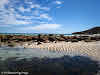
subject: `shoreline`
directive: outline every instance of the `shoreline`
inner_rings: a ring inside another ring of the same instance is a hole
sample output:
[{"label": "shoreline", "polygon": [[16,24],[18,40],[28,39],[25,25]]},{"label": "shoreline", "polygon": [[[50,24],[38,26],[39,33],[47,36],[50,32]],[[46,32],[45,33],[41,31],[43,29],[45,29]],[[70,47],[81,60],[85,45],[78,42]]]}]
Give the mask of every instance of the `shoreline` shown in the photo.
[{"label": "shoreline", "polygon": [[38,45],[35,43],[30,43],[30,44],[27,42],[23,44],[23,47],[26,48],[35,48],[43,50],[47,50],[53,52],[63,53],[64,51],[64,54],[71,55],[73,56],[74,55],[90,56],[95,57],[100,60],[99,53],[100,55],[100,50],[99,52],[100,47],[99,44],[100,46],[100,41],[94,42],[87,42],[89,43],[82,41],[78,42],[74,42],[76,43],[68,42],[58,42],[54,43],[56,42],[46,43],[42,43],[39,45]]},{"label": "shoreline", "polygon": [[98,37],[91,36],[93,37],[87,36],[66,36],[62,35],[58,36],[53,34],[47,35],[43,35],[39,34],[38,36],[31,36],[15,35],[17,36],[13,35],[15,36],[9,35],[0,35],[0,42],[1,46],[4,45],[10,47],[15,47],[19,46],[23,48],[35,48],[33,49],[37,48],[35,49],[45,50],[49,51],[54,52],[62,53],[66,55],[66,54],[68,55],[72,55],[72,57],[75,53],[75,55],[90,56],[95,57],[100,60],[99,53],[100,55],[100,50],[99,52],[100,46],[99,48],[100,43],[100,39],[99,35]]},{"label": "shoreline", "polygon": [[[41,44],[37,45],[37,42],[32,43],[34,42],[26,42],[22,43],[22,45],[17,44],[19,45],[12,47],[9,47],[13,49],[12,50],[12,52],[14,48],[19,48],[20,51],[22,47],[23,50],[22,51],[25,49],[26,53],[29,51],[34,51],[32,52],[37,51],[38,53],[37,49],[39,49],[40,52],[43,52],[43,54],[47,52],[47,53],[50,52],[52,56],[52,52],[54,54],[55,53],[59,55],[57,56],[61,55],[62,56],[66,55],[73,56],[86,56],[90,57],[94,59],[96,59],[100,61],[100,55],[99,57],[100,51],[99,52],[100,46],[100,41],[92,42],[86,42],[82,41],[78,42],[71,43],[73,42],[67,42],[61,41],[63,42],[55,42],[57,43],[53,42],[45,43],[42,42]],[[10,48],[8,47],[10,46],[5,46],[7,47]],[[30,49],[32,50],[27,50]]]}]

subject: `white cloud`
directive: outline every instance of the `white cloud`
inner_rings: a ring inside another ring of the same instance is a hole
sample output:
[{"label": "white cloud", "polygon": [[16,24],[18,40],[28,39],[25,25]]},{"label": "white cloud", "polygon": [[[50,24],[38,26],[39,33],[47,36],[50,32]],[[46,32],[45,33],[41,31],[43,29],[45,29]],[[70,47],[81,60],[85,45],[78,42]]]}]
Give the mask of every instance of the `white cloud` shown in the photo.
[{"label": "white cloud", "polygon": [[[43,6],[40,4],[34,3],[36,2],[32,2],[28,0],[26,0],[26,1],[25,3],[29,5],[26,9],[23,5],[25,4],[20,4],[21,3],[23,2],[20,2],[22,0],[12,0],[12,2],[9,0],[0,0],[0,9],[2,12],[0,12],[0,25],[5,25],[5,27],[7,26],[18,25],[23,26],[23,24],[24,24],[28,26],[26,28],[22,27],[27,30],[27,29],[36,30],[45,30],[52,29],[56,29],[60,28],[61,25],[55,23],[52,18],[53,17],[49,16],[49,10],[51,10],[52,6]],[[26,11],[30,14],[23,14],[25,13],[20,14],[19,11],[24,12]],[[9,8],[8,10],[4,8],[5,4],[7,4],[8,8]],[[56,1],[56,4],[60,4],[59,5],[63,3],[59,1]],[[17,3],[19,2],[19,6],[15,6],[17,5],[13,3]],[[34,26],[30,26],[29,24],[30,24]],[[9,6],[7,3],[9,3],[10,2]],[[1,8],[2,5],[3,8]],[[34,10],[32,9],[35,8]],[[8,14],[5,13],[10,13]],[[51,24],[48,23],[53,23]],[[36,23],[36,26],[33,25],[35,25]],[[17,12],[16,10],[17,8]]]},{"label": "white cloud", "polygon": [[48,11],[51,9],[48,7],[41,7],[40,9]]},{"label": "white cloud", "polygon": [[[0,21],[0,25],[4,25],[6,26],[10,25],[8,26],[15,25],[28,24],[32,24],[32,21],[28,21],[30,20],[34,17],[32,16],[28,16],[22,15],[18,13],[17,14],[17,10],[16,12],[14,7],[9,7],[9,9],[8,10],[4,8],[5,4],[9,5],[7,4],[9,0],[2,0],[0,3],[0,7],[2,4],[2,8],[1,6],[0,9],[2,12],[0,12],[0,16],[1,14],[0,19],[1,17]],[[31,11],[30,8],[25,9],[23,6],[20,6],[18,9],[22,12],[26,11],[30,12]],[[25,19],[23,20],[19,20],[16,18]],[[13,5],[12,4],[12,6],[13,6]],[[8,14],[7,15],[7,13],[8,13]]]},{"label": "white cloud", "polygon": [[22,12],[26,12],[24,11],[31,12],[31,8],[29,8],[25,9],[24,7],[20,7],[19,10]]},{"label": "white cloud", "polygon": [[34,12],[33,10],[33,15],[39,16],[38,15],[40,14],[39,11],[40,10],[35,10]]},{"label": "white cloud", "polygon": [[9,8],[10,12],[14,13],[15,12],[14,8]]},{"label": "white cloud", "polygon": [[46,10],[47,11],[51,9],[48,7],[42,7],[38,4],[30,4],[30,8],[37,8],[42,10]]},{"label": "white cloud", "polygon": [[[25,21],[21,20],[17,20],[15,15],[11,13],[9,14],[11,15],[5,15],[3,16],[3,20],[1,21],[0,19],[0,25],[3,25],[1,24],[6,25],[14,25],[27,24],[32,24],[32,22]],[[22,15],[18,15],[16,16],[20,16]]]},{"label": "white cloud", "polygon": [[57,6],[56,8],[61,8],[61,6]]},{"label": "white cloud", "polygon": [[20,7],[19,10],[23,12],[25,11],[24,7]]},{"label": "white cloud", "polygon": [[15,24],[20,24],[18,25],[23,24],[32,24],[32,22],[26,21],[17,21],[16,19]]},{"label": "white cloud", "polygon": [[64,2],[60,1],[55,1],[55,3],[60,5],[61,4]]},{"label": "white cloud", "polygon": [[51,20],[53,19],[49,16],[47,15],[49,14],[42,14],[41,13],[40,18],[49,19],[47,20]]},{"label": "white cloud", "polygon": [[65,2],[63,1],[58,1],[58,0],[53,3],[57,4],[56,8],[61,8],[63,3]]},{"label": "white cloud", "polygon": [[[25,4],[30,3],[29,7],[28,8],[24,8],[24,7],[21,3],[21,5],[17,7],[16,5],[15,7],[13,2],[10,2],[10,0],[1,0],[0,5],[1,6],[2,4],[3,8],[0,7],[0,10],[3,12],[0,12],[0,15],[3,15],[1,16],[0,17],[1,19],[0,20],[0,24],[5,24],[5,25],[9,24],[13,25],[16,24],[14,25],[18,24],[22,25],[20,24],[32,24],[32,21],[33,23],[34,25],[34,22],[31,20],[33,19],[37,20],[35,19],[39,20],[40,18],[42,20],[43,19],[47,19],[48,21],[53,19],[49,16],[47,15],[49,14],[44,14],[44,12],[40,13],[42,11],[46,11],[51,9],[47,7],[43,7],[39,5],[41,4],[34,3],[32,2],[28,2],[28,0],[24,1],[27,3]],[[26,11],[30,13],[28,17],[28,15],[24,15],[25,10]],[[7,4],[9,9],[8,10],[4,8],[5,4]],[[16,9],[22,12],[23,14],[23,15],[17,12]],[[14,0],[15,4],[17,1],[17,3],[21,1],[19,0],[15,1]],[[36,8],[36,9],[32,11],[32,8]],[[12,3],[8,5],[7,3]],[[9,14],[6,14],[7,13]]]},{"label": "white cloud", "polygon": [[32,26],[24,28],[24,30],[38,30],[36,31],[44,30],[48,30],[57,29],[61,27],[61,25],[57,24],[39,24],[41,25],[33,26]]},{"label": "white cloud", "polygon": [[8,0],[0,0],[0,7],[1,9],[4,5],[5,4],[9,3],[8,2]]},{"label": "white cloud", "polygon": [[31,3],[30,8],[40,8],[40,5],[38,4],[32,4]]}]

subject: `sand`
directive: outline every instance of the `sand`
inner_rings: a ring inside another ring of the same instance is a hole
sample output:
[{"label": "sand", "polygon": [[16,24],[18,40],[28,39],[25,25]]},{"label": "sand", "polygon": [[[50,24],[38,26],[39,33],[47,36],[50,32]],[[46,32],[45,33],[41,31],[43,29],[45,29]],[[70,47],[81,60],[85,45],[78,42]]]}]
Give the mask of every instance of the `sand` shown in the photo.
[{"label": "sand", "polygon": [[82,41],[78,42],[71,43],[73,42],[63,42],[65,41],[61,42],[54,43],[54,42],[47,43],[43,43],[39,45],[37,45],[36,41],[35,43],[31,43],[27,42],[23,44],[23,47],[28,48],[37,48],[43,50],[48,50],[52,52],[58,52],[63,54],[64,55],[70,55],[74,56],[75,55],[88,56],[92,57],[96,59],[100,60],[100,50],[99,52],[100,48],[100,41],[90,42],[86,42]]}]

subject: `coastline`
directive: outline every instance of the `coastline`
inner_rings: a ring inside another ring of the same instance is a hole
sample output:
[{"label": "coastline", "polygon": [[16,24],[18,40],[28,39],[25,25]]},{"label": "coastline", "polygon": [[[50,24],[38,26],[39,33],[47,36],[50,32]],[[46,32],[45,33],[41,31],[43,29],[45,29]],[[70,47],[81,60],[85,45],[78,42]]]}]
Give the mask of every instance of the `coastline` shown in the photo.
[{"label": "coastline", "polygon": [[[61,73],[60,75],[65,75],[67,74],[62,74],[65,72],[70,75],[70,73],[74,75],[74,73],[78,73],[82,72],[79,70],[82,70],[83,74],[86,73],[88,75],[93,73],[94,74],[100,74],[99,72],[100,70],[98,69],[100,62],[100,42],[100,36],[96,37],[92,36],[66,36],[62,35],[58,36],[52,35],[41,35],[41,34],[37,36],[32,36],[14,35],[6,35],[0,36],[0,42],[1,46],[0,55],[0,71],[9,71],[13,72],[20,71],[18,72],[26,71],[31,75],[35,74],[37,73],[37,75],[42,75],[38,73],[47,73],[46,75],[50,74],[49,73],[53,73],[55,72],[59,75],[59,72]],[[58,71],[55,69],[59,69],[59,71]],[[47,71],[48,69],[50,71],[48,72]],[[5,48],[5,46],[7,47],[9,48]],[[4,46],[4,48],[1,47]],[[85,67],[89,66],[88,67],[88,68]],[[67,73],[66,71],[67,69]],[[37,67],[34,67],[35,66]]]},{"label": "coastline", "polygon": [[100,60],[100,55],[99,57],[100,51],[99,52],[100,47],[99,44],[100,46],[100,41],[92,42],[87,42],[89,43],[82,41],[79,42],[74,42],[76,43],[68,42],[60,42],[54,43],[56,42],[46,43],[42,43],[39,45],[38,45],[35,43],[29,43],[27,42],[24,44],[23,45],[24,48],[35,48],[43,50],[47,50],[53,52],[64,53],[62,54],[67,55],[76,56],[74,55],[87,56],[94,57],[99,60]]},{"label": "coastline", "polygon": [[97,36],[99,37],[93,35],[93,36],[86,35],[82,36],[66,36],[62,34],[58,36],[59,35],[54,34],[42,35],[44,34],[39,34],[36,36],[31,36],[15,35],[0,35],[0,43],[1,47],[4,46],[13,47],[11,48],[17,47],[18,49],[18,47],[26,49],[31,49],[35,50],[36,49],[40,49],[42,51],[47,51],[61,53],[63,55],[68,55],[73,56],[77,55],[84,56],[89,56],[94,58],[100,60],[99,53],[100,55],[99,48],[100,50],[99,44],[100,46],[100,36]]}]

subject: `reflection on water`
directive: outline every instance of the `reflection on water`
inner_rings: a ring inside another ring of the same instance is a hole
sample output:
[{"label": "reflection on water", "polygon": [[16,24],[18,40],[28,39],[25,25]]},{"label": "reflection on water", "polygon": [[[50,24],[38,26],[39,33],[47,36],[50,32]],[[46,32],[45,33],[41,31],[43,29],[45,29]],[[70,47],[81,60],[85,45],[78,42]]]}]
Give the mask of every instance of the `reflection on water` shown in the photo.
[{"label": "reflection on water", "polygon": [[[4,60],[10,57],[18,57],[18,59],[26,58],[37,57],[44,58],[42,57],[47,57],[51,58],[60,57],[66,55],[74,56],[78,55],[82,55],[80,53],[74,52],[72,53],[71,51],[65,52],[66,51],[59,52],[46,50],[42,50],[34,48],[28,48],[14,47],[16,48],[8,47],[0,47],[0,60],[2,57],[2,60]],[[87,56],[85,53],[83,56]]]},{"label": "reflection on water", "polygon": [[[20,48],[16,47],[18,48],[4,47],[0,47],[0,72],[7,71],[14,72],[18,71],[19,72],[29,72],[30,75],[32,75],[36,73],[36,75],[64,75],[68,74],[69,75],[96,75],[96,74],[99,70],[99,66],[98,62],[91,59],[87,56],[80,56],[80,53],[77,57],[77,53],[74,53],[74,55],[70,53],[71,54],[64,52],[64,51],[60,53],[58,52],[54,52],[46,50],[34,49],[24,48]],[[67,55],[69,56],[64,56]]]},{"label": "reflection on water", "polygon": [[[90,59],[90,58],[83,56],[73,56],[75,57],[67,56],[62,56],[64,57],[54,58],[36,58],[38,57],[31,58],[27,58],[29,59],[25,58],[20,60],[16,60],[16,58],[9,58],[3,61],[0,61],[0,72],[6,71],[15,72],[28,72],[29,74],[30,75],[67,75],[65,74],[70,75],[97,75],[97,74],[99,70],[99,66],[98,62]],[[100,75],[99,73],[98,75]]]},{"label": "reflection on water", "polygon": [[10,57],[14,57],[25,58],[38,57],[52,57],[50,58],[54,57],[58,57],[63,55],[57,52],[51,52],[47,50],[34,49],[28,48],[18,48],[4,47],[0,47],[0,56],[2,59],[6,59]]}]

